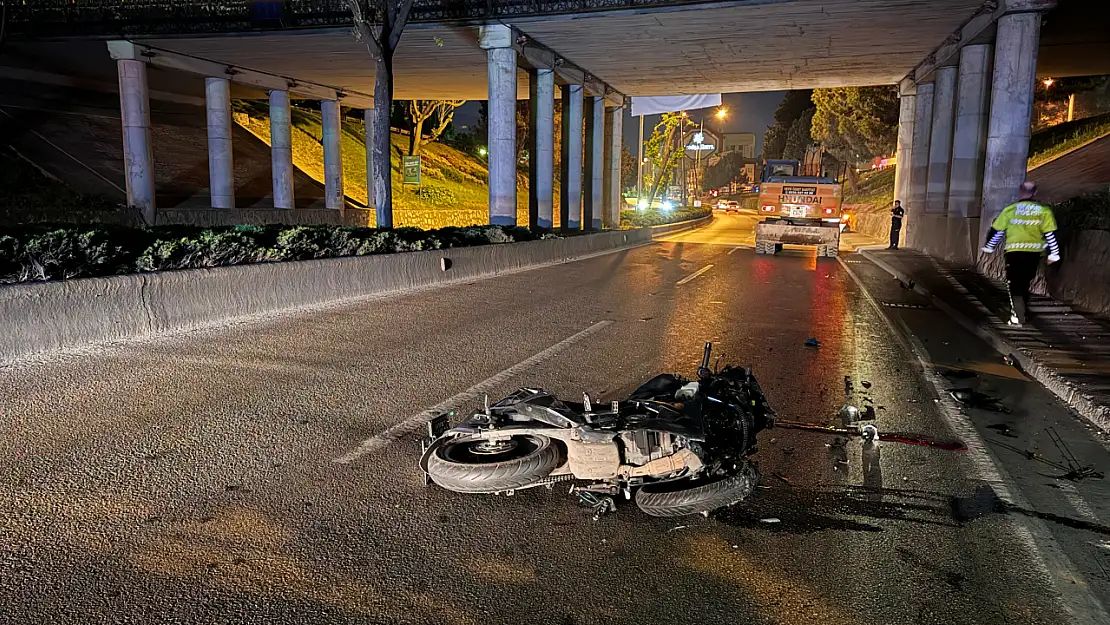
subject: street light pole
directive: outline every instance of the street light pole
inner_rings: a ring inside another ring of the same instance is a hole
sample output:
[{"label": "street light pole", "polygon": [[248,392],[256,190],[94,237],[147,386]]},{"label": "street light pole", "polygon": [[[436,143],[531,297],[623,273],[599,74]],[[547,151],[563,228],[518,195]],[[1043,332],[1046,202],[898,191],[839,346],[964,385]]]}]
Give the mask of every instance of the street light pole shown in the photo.
[{"label": "street light pole", "polygon": [[638,154],[637,195],[636,200],[638,206],[643,194],[644,155],[644,115],[640,115],[639,125]]}]

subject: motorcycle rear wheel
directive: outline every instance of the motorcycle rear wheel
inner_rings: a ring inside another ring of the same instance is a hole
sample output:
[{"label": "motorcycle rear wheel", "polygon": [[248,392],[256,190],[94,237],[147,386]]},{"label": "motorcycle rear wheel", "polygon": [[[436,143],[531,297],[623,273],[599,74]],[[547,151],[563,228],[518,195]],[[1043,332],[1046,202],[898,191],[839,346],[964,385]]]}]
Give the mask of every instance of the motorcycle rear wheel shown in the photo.
[{"label": "motorcycle rear wheel", "polygon": [[562,457],[561,449],[549,437],[534,435],[521,435],[499,442],[475,440],[448,441],[436,449],[428,458],[427,473],[436,484],[448,490],[464,493],[492,493],[517,489],[533,483],[549,474],[560,464]]},{"label": "motorcycle rear wheel", "polygon": [[703,483],[684,489],[673,489],[681,483],[672,482],[663,487],[644,486],[637,492],[635,498],[637,506],[647,515],[659,517],[675,517],[699,514],[734,504],[747,498],[754,490],[758,477],[753,466],[736,474],[712,481]]}]

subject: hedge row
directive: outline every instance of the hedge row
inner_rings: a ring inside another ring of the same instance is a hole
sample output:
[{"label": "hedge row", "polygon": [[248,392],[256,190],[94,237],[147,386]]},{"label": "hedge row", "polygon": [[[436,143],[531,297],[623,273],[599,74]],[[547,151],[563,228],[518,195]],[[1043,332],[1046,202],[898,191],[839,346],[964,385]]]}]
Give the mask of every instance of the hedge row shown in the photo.
[{"label": "hedge row", "polygon": [[655,208],[642,210],[634,209],[621,210],[620,218],[622,227],[631,228],[656,226],[699,218],[707,216],[712,212],[711,207],[694,208],[690,207],[685,207],[664,211]]},{"label": "hedge row", "polygon": [[255,226],[211,227],[167,226],[143,228],[73,224],[20,226],[0,233],[0,283],[14,283],[115,275],[166,270],[214,267],[252,263],[328,258],[473,246],[559,237],[551,232],[536,233],[526,228],[490,226],[452,227],[424,231],[414,228],[383,229],[328,226]]}]

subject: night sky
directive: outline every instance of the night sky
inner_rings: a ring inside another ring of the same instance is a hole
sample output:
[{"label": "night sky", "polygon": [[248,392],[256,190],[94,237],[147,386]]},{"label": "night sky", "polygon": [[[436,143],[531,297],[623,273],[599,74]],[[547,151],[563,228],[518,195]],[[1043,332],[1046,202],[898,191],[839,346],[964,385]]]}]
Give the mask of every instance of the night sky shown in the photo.
[{"label": "night sky", "polygon": [[[723,94],[722,100],[729,113],[723,128],[725,132],[751,132],[756,134],[756,154],[761,153],[763,133],[773,122],[773,114],[784,93],[780,91],[774,92],[738,93]],[[455,123],[459,126],[471,126],[476,122],[479,105],[478,101],[471,101],[458,109],[455,116]],[[639,120],[631,116],[627,111],[624,123],[624,141],[635,156]],[[704,114],[707,126],[713,130],[718,130],[718,122],[713,116],[715,109],[688,112],[695,121],[700,121]],[[660,116],[646,116],[645,121],[645,137],[650,136],[651,130],[658,121]]]}]

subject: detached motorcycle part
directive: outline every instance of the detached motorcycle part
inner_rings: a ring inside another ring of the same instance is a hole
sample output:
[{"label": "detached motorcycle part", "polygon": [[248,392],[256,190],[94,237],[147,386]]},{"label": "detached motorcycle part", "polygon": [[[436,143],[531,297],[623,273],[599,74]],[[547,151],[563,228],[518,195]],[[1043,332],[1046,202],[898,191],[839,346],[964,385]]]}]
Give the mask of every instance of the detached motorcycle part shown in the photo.
[{"label": "detached motorcycle part", "polygon": [[753,491],[758,480],[758,473],[754,466],[747,465],[736,474],[688,488],[679,488],[690,482],[678,481],[655,485],[646,485],[637,492],[635,498],[637,506],[646,514],[658,517],[674,517],[701,514],[718,508],[732,505],[747,498]]},{"label": "detached motorcycle part", "polygon": [[929,447],[950,451],[966,451],[968,447],[960,440],[938,440],[922,435],[899,432],[885,432],[880,435],[874,425],[854,426],[840,428],[780,420],[776,422],[776,427],[785,429],[802,430],[840,436],[859,436],[866,440],[877,440]]},{"label": "detached motorcycle part", "polygon": [[562,461],[561,449],[548,437],[529,434],[494,440],[460,438],[446,441],[436,447],[428,458],[427,473],[436,484],[448,490],[465,493],[493,493],[521,488],[532,484],[549,475]]}]

